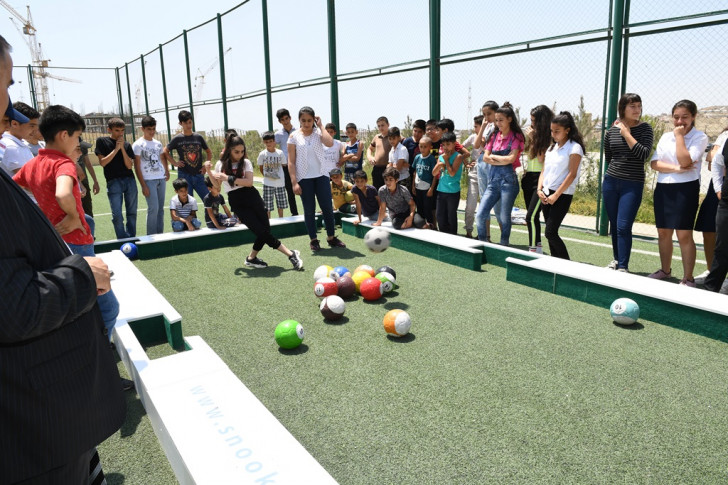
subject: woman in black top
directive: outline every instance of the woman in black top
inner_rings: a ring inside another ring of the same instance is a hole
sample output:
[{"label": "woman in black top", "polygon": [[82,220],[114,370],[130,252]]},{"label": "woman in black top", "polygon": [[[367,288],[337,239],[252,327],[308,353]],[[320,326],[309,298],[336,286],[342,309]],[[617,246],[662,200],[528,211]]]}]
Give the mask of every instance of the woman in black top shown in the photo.
[{"label": "woman in black top", "polygon": [[611,269],[627,272],[629,263],[632,243],[632,228],[642,198],[645,176],[644,165],[652,150],[654,136],[652,126],[645,122],[641,122],[642,104],[640,96],[633,93],[625,93],[618,102],[618,112],[619,118],[607,132],[604,139],[604,151],[608,165],[602,187],[605,208],[610,222],[614,260],[607,267]]}]

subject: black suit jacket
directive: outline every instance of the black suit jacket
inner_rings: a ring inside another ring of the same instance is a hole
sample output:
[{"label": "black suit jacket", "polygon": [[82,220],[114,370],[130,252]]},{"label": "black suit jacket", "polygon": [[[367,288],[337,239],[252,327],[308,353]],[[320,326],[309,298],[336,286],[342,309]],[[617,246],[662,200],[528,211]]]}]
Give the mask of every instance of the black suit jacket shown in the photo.
[{"label": "black suit jacket", "polygon": [[0,169],[0,483],[10,483],[31,477],[78,458],[82,453],[91,449],[120,428],[125,416],[126,406],[118,372],[107,338],[103,334],[103,323],[96,299],[96,285],[90,268],[82,257],[72,254],[42,212],[4,172]]}]

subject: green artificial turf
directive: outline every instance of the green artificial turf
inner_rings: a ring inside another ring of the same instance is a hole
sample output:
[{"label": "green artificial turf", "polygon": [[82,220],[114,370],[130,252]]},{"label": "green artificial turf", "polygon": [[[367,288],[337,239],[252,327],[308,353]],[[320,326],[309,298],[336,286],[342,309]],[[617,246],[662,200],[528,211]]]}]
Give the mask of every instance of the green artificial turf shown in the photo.
[{"label": "green artificial turf", "polygon": [[[486,265],[479,273],[394,249],[376,255],[365,250],[362,241],[344,235],[348,248],[309,253],[307,236],[285,239],[285,245],[302,251],[306,272],[294,272],[285,256],[266,247],[259,255],[272,266],[259,271],[241,266],[249,246],[136,262],[137,266],[182,315],[184,335],[200,335],[315,458],[342,484],[506,483],[725,483],[725,437],[728,432],[725,343],[645,320],[626,328],[612,323],[607,310],[505,281],[505,269]],[[131,407],[126,426],[99,448],[110,483],[176,483],[172,473],[137,399],[130,398]],[[348,266],[389,264],[396,269],[400,288],[377,303],[349,300],[343,321],[326,323],[318,311],[319,299],[313,295],[313,270],[320,264]],[[302,323],[307,334],[301,349],[281,352],[272,340],[275,324],[290,317]],[[385,336],[381,318],[391,308],[406,309],[413,319],[411,335],[400,339]],[[611,260],[611,248],[566,242],[574,257],[602,266]],[[635,270],[648,271],[656,264],[657,256],[634,255]],[[656,252],[656,245],[636,242],[635,248],[644,246]],[[525,235],[513,233],[516,245]],[[166,354],[152,347],[152,356]]]}]

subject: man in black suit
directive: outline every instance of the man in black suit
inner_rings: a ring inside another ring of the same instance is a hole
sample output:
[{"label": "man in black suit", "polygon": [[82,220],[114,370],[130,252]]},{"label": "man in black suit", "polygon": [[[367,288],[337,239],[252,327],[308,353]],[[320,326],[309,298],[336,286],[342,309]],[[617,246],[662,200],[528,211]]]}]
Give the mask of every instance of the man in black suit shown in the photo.
[{"label": "man in black suit", "polygon": [[[45,216],[20,188],[0,169],[0,483],[49,484],[79,484],[88,482],[90,460],[95,446],[119,429],[124,420],[126,409],[118,371],[103,330],[104,326],[96,299],[111,288],[109,269],[100,259],[73,255]],[[12,63],[7,42],[0,35],[0,104],[3,112],[9,103],[7,89],[12,82]]]}]

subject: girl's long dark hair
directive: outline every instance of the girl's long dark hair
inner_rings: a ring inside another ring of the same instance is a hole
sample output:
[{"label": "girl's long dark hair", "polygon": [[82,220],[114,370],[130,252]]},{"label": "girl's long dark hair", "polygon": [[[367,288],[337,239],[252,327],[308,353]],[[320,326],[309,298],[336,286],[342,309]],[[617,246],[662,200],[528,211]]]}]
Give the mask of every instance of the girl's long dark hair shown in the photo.
[{"label": "girl's long dark hair", "polygon": [[[221,158],[223,172],[228,176],[233,175],[237,178],[244,178],[244,161],[247,157],[247,149],[244,140],[235,133],[227,133],[225,140],[225,146]],[[243,145],[243,154],[235,171],[233,171],[232,166],[233,162],[231,158],[231,152],[233,148],[240,145]]]},{"label": "girl's long dark hair", "polygon": [[535,123],[532,126],[532,130],[529,136],[528,145],[528,155],[531,160],[546,152],[551,144],[550,125],[554,115],[553,111],[548,107],[544,105],[539,105],[532,109],[530,113],[534,118]]},{"label": "girl's long dark hair", "polygon": [[[507,117],[511,119],[509,125],[510,129],[514,134],[517,140],[520,134],[520,139],[526,141],[524,136],[516,115],[510,103],[506,100],[501,107],[496,110],[496,114],[500,113]],[[486,144],[500,131],[497,127],[493,131],[486,142]]]},{"label": "girl's long dark hair", "polygon": [[[566,129],[569,129],[568,134],[568,139],[580,145],[584,153],[586,154],[586,149],[582,137],[570,112],[566,111],[563,111],[554,117],[551,123],[559,125]],[[555,140],[549,148],[549,151],[553,149],[556,144]]]}]

